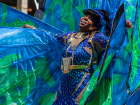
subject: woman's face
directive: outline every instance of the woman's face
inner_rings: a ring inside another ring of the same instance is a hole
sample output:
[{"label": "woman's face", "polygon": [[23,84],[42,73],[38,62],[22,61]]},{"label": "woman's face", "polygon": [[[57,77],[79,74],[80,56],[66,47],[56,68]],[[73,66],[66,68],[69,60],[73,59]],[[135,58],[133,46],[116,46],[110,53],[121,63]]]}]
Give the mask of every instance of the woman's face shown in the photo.
[{"label": "woman's face", "polygon": [[78,31],[85,32],[90,32],[96,27],[93,26],[93,22],[91,16],[92,15],[85,15],[85,16],[81,18],[79,24],[80,30]]}]

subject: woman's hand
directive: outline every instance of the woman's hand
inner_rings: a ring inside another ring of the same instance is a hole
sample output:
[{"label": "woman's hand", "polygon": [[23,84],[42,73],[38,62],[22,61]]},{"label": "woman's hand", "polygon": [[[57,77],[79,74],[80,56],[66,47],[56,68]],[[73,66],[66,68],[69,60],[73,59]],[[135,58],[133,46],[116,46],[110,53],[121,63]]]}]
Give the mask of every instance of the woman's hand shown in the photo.
[{"label": "woman's hand", "polygon": [[133,28],[133,26],[131,22],[129,21],[131,20],[126,20],[126,28],[129,29]]},{"label": "woman's hand", "polygon": [[25,25],[22,27],[20,28],[26,28],[35,29],[35,27],[30,25]]}]

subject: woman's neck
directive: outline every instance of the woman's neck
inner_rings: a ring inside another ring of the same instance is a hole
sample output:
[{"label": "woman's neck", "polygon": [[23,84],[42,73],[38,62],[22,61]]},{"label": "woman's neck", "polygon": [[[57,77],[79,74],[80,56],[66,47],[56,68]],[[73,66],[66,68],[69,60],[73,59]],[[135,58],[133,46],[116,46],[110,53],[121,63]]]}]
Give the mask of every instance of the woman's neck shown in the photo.
[{"label": "woman's neck", "polygon": [[80,31],[79,29],[78,33],[80,33],[84,35],[84,36],[92,34],[90,33],[92,32],[88,32]]},{"label": "woman's neck", "polygon": [[78,38],[83,38],[89,35],[91,35],[87,32],[78,32],[75,37]]}]

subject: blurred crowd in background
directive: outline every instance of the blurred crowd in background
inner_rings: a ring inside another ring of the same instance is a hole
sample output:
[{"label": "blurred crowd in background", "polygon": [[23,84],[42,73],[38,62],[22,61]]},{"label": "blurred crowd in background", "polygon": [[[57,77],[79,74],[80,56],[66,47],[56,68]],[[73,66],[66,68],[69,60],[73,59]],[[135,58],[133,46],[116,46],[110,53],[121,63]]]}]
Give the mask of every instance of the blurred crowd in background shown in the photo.
[{"label": "blurred crowd in background", "polygon": [[0,2],[12,7],[21,11],[32,16],[34,16],[34,15],[36,11],[39,7],[39,3],[38,5],[39,1],[44,1],[42,0],[0,0]]}]

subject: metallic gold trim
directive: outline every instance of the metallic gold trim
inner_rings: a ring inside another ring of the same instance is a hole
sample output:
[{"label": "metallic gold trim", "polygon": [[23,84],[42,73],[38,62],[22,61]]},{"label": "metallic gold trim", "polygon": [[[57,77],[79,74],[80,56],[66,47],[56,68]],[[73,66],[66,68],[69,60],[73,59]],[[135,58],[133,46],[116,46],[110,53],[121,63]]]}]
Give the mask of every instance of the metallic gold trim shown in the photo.
[{"label": "metallic gold trim", "polygon": [[[70,64],[69,69],[86,69],[91,67],[88,65],[71,65]],[[61,69],[63,69],[63,65],[61,65]]]}]

